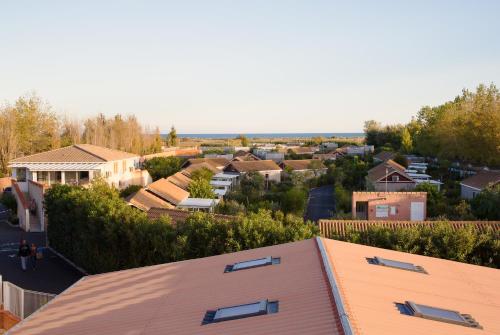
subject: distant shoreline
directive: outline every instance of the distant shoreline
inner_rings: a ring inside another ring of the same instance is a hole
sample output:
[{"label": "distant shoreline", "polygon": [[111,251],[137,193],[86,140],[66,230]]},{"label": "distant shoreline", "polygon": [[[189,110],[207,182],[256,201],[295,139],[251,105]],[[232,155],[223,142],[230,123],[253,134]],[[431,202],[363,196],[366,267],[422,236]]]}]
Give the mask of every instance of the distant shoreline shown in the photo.
[{"label": "distant shoreline", "polygon": [[[341,138],[355,138],[364,137],[364,133],[360,132],[353,132],[349,133],[251,133],[241,134],[250,139],[269,138],[267,139],[282,138],[302,138],[325,137],[330,138],[334,136]],[[205,139],[233,139],[239,136],[241,133],[214,133],[212,134],[178,134],[178,138]],[[167,136],[167,134],[162,134],[163,137]]]}]

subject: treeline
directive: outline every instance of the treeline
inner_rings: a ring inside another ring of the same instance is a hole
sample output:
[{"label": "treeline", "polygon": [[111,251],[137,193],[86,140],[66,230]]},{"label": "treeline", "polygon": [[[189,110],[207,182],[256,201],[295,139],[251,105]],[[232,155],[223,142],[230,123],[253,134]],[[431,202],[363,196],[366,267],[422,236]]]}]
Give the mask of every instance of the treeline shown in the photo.
[{"label": "treeline", "polygon": [[500,268],[500,233],[490,228],[486,232],[481,232],[472,226],[458,229],[454,229],[448,221],[435,222],[431,225],[420,225],[415,227],[391,229],[376,225],[372,225],[365,231],[348,230],[344,236],[335,234],[329,237],[354,243],[411,253],[486,266]]},{"label": "treeline", "polygon": [[201,213],[192,214],[185,223],[171,225],[169,219],[149,220],[145,214],[127,205],[120,197],[118,191],[101,182],[96,182],[88,189],[65,185],[55,185],[48,190],[45,197],[45,204],[49,222],[48,231],[49,244],[77,264],[91,273],[98,273],[208,256],[277,244],[309,238],[318,234],[317,228],[311,224],[305,224],[301,218],[292,215],[274,214],[270,211],[263,210],[230,220],[215,219],[213,215]]},{"label": "treeline", "polygon": [[500,166],[500,93],[496,86],[492,84],[490,86],[480,85],[475,92],[465,90],[453,100],[434,107],[426,106],[419,111],[417,117],[406,125],[393,125],[383,126],[374,120],[365,122],[365,131],[367,144],[408,153],[414,153],[426,156],[449,160],[457,160],[470,163]]},{"label": "treeline", "polygon": [[158,128],[152,130],[140,125],[135,116],[124,117],[120,115],[108,118],[101,114],[82,121],[60,116],[54,112],[51,106],[35,95],[29,95],[18,99],[12,104],[0,105],[0,175],[6,173],[8,161],[16,157],[28,155],[78,143],[87,143],[140,154],[159,152],[163,143]]}]

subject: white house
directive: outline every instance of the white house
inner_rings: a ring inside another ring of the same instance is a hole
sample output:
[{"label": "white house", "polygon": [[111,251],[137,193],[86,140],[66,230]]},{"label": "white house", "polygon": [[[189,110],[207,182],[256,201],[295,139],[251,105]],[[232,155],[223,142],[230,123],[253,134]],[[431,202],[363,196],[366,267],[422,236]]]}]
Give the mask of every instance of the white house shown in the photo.
[{"label": "white house", "polygon": [[15,181],[13,185],[13,191],[18,203],[18,215],[21,227],[27,231],[45,231],[45,221],[43,205],[44,190],[54,184],[66,184],[86,186],[95,178],[101,177],[112,186],[121,189],[131,185],[147,186],[151,181],[151,177],[147,171],[139,169],[140,156],[129,153],[88,144],[78,144],[32,155],[17,158],[9,162],[9,166],[12,170],[12,176]]},{"label": "white house", "polygon": [[461,197],[465,199],[472,199],[483,190],[489,186],[492,186],[500,183],[500,171],[491,171],[483,170],[474,175],[465,179],[460,183],[461,187]]}]

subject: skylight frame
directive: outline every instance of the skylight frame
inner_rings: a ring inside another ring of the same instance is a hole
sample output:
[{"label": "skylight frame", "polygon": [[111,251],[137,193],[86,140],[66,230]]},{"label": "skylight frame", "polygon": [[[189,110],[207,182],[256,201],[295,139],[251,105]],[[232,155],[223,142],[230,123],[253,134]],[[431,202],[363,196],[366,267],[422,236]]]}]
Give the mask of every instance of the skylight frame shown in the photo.
[{"label": "skylight frame", "polygon": [[279,257],[266,256],[266,257],[259,258],[248,260],[237,262],[230,265],[226,265],[224,272],[235,272],[260,267],[279,264],[281,263],[281,258]]},{"label": "skylight frame", "polygon": [[416,272],[426,274],[428,274],[424,268],[422,266],[416,265],[412,263],[395,260],[381,257],[377,256],[374,256],[371,263],[376,265],[403,270],[408,271]]},{"label": "skylight frame", "polygon": [[241,319],[245,318],[277,313],[279,310],[279,301],[270,301],[267,299],[250,303],[238,305],[223,307],[219,308],[215,310],[211,310],[207,311],[201,325]]},{"label": "skylight frame", "polygon": [[[453,324],[459,325],[467,327],[483,329],[481,325],[472,318],[472,316],[468,314],[463,314],[458,311],[443,308],[420,304],[418,304],[412,301],[406,301],[405,304],[409,309],[413,316],[431,320],[436,321]],[[455,316],[455,318],[447,317],[443,314],[451,314]],[[434,311],[430,314],[429,310]]]}]

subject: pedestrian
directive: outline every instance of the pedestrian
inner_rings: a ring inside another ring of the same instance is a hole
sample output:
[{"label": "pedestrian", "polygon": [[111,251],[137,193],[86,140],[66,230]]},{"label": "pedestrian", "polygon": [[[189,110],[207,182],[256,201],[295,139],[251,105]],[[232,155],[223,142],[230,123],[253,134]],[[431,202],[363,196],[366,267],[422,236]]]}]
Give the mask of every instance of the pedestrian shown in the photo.
[{"label": "pedestrian", "polygon": [[30,256],[33,270],[37,269],[36,268],[37,256],[37,248],[35,244],[33,243],[31,243],[30,252]]},{"label": "pedestrian", "polygon": [[20,256],[21,260],[21,266],[23,271],[26,271],[26,267],[28,259],[31,253],[31,252],[30,248],[25,239],[24,238],[21,242],[19,249],[18,255]]}]

